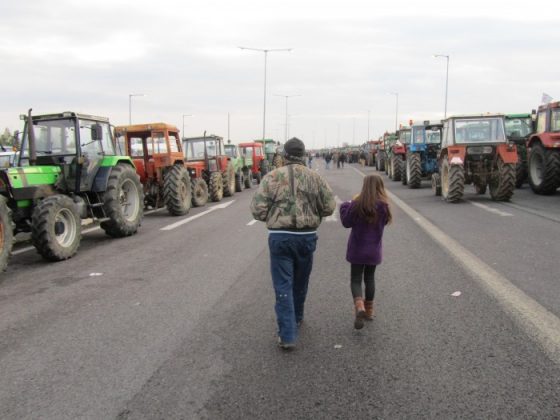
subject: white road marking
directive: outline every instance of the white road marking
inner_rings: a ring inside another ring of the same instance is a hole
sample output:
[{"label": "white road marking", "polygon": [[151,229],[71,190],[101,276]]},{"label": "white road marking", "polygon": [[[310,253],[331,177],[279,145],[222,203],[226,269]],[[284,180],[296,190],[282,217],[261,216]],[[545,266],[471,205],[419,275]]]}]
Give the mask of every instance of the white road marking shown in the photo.
[{"label": "white road marking", "polygon": [[16,255],[24,253],[36,249],[33,247],[27,247],[14,251],[11,252],[11,255]]},{"label": "white road marking", "polygon": [[[462,267],[488,293],[517,324],[549,357],[554,362],[560,365],[560,319],[514,285],[505,277],[496,271],[438,228],[392,193],[387,191],[392,202],[400,208],[410,217]],[[362,176],[366,176],[360,171],[356,170]]]},{"label": "white road marking", "polygon": [[259,221],[255,219],[251,220],[251,221],[247,223],[247,226],[251,226],[257,222]]},{"label": "white road marking", "polygon": [[172,230],[183,225],[201,217],[216,210],[226,208],[236,200],[232,200],[221,204],[215,205],[205,211],[193,216],[184,219],[172,224],[165,226],[159,230],[165,231]]},{"label": "white road marking", "polygon": [[499,215],[505,217],[509,216],[513,216],[513,214],[508,213],[477,202],[466,200],[466,201],[475,206],[491,213]]},{"label": "white road marking", "polygon": [[339,210],[339,206],[342,202],[339,197],[335,195],[334,200],[335,198],[336,206],[336,207],[332,215],[329,216],[325,218],[325,221],[328,222],[337,222],[338,220]]}]

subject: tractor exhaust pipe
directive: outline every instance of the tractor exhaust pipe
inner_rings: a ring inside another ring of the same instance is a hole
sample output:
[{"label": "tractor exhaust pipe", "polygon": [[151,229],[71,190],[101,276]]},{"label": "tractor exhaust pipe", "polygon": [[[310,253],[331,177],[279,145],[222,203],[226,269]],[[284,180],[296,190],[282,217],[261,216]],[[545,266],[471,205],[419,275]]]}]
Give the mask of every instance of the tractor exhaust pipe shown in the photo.
[{"label": "tractor exhaust pipe", "polygon": [[36,165],[37,156],[36,149],[36,141],[34,133],[32,118],[32,108],[30,108],[28,112],[27,121],[28,134],[29,148],[29,164],[32,166]]}]

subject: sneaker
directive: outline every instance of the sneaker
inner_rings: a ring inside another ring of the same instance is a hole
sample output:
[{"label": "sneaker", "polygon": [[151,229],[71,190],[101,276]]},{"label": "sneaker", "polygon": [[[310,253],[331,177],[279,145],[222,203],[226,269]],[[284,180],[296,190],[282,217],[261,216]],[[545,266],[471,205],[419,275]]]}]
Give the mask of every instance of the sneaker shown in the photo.
[{"label": "sneaker", "polygon": [[278,338],[278,347],[286,351],[290,351],[294,349],[295,349],[295,343],[291,342],[284,342],[279,336]]}]

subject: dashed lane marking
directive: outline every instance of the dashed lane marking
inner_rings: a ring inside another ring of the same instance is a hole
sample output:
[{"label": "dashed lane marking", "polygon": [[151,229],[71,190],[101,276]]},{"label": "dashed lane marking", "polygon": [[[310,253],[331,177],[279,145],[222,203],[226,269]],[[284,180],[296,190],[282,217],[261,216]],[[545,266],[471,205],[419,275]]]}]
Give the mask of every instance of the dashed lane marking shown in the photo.
[{"label": "dashed lane marking", "polygon": [[505,212],[489,206],[480,203],[467,200],[466,201],[473,205],[486,211],[501,216],[505,217],[509,216],[513,216],[513,214]]},{"label": "dashed lane marking", "polygon": [[166,231],[172,230],[192,221],[212,212],[216,210],[226,208],[236,200],[232,200],[221,204],[215,205],[210,208],[209,209],[198,214],[184,219],[172,224],[165,226],[159,230]]},{"label": "dashed lane marking", "polygon": [[[560,319],[514,285],[505,277],[496,271],[438,228],[392,193],[387,191],[391,201],[400,208],[410,217],[437,243],[487,292],[531,339],[546,353],[553,362],[560,365]],[[366,175],[354,168],[353,169],[363,177]]]},{"label": "dashed lane marking", "polygon": [[258,220],[254,219],[252,220],[246,224],[248,225],[246,226],[251,226],[258,222]]}]

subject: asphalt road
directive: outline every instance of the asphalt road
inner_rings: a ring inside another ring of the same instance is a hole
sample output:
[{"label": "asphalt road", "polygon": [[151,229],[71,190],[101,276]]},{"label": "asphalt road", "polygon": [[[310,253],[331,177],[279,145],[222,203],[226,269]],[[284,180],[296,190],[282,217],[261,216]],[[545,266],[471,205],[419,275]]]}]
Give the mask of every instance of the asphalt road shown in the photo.
[{"label": "asphalt road", "polygon": [[[24,243],[18,245],[7,272],[0,277],[0,419],[123,419],[368,418],[391,419],[414,418],[527,418],[560,419],[560,283],[560,193],[550,197],[535,196],[527,187],[516,191],[511,203],[500,204],[469,192],[462,203],[449,204],[432,195],[427,181],[419,191],[385,180],[393,196],[394,223],[385,230],[383,264],[377,269],[377,318],[360,331],[353,330],[352,301],[349,288],[349,264],[344,260],[348,231],[342,227],[336,214],[321,225],[305,316],[297,349],[287,354],[276,348],[272,290],[268,264],[267,233],[262,223],[252,223],[248,208],[252,192],[246,190],[218,204],[192,210],[186,217],[174,218],[161,211],[148,214],[137,236],[116,240],[90,226],[77,255],[69,261],[48,265]],[[314,163],[341,201],[349,198],[360,189],[363,174],[374,170],[355,166],[325,171],[320,159]]]}]

